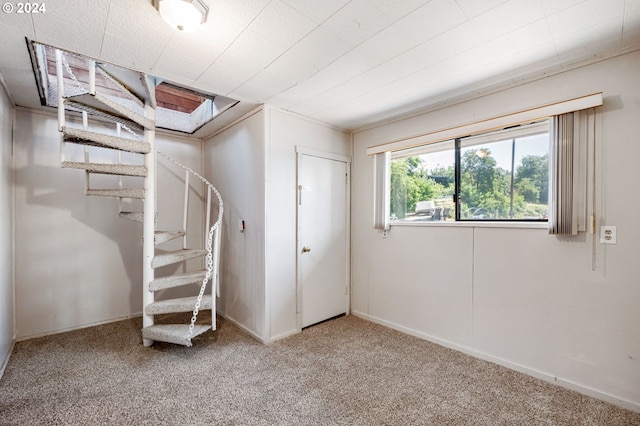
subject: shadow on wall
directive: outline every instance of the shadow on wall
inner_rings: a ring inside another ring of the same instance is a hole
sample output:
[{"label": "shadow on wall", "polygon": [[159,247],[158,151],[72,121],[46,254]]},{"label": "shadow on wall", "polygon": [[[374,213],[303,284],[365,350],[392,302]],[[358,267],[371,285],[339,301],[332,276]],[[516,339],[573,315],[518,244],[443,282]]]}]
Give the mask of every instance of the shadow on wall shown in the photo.
[{"label": "shadow on wall", "polygon": [[[39,216],[34,217],[27,207],[21,216],[16,217],[16,222],[22,221],[22,227],[26,234],[17,237],[30,239],[22,242],[30,247],[22,254],[31,257],[16,262],[27,266],[32,260],[45,261],[44,265],[40,264],[38,276],[47,277],[42,284],[30,283],[31,287],[42,286],[44,292],[51,292],[46,281],[65,281],[66,292],[75,302],[57,308],[68,310],[70,306],[77,306],[73,314],[66,312],[65,322],[82,323],[82,312],[81,299],[91,293],[93,283],[92,274],[106,274],[105,265],[123,267],[128,278],[129,296],[129,308],[132,313],[140,312],[142,307],[140,286],[142,282],[142,224],[118,218],[118,199],[99,197],[88,197],[84,195],[85,172],[63,169],[59,165],[59,146],[51,140],[57,138],[57,128],[48,122],[33,119],[33,115],[25,115],[20,128],[31,129],[32,133],[26,132],[27,137],[16,140],[16,147],[22,151],[20,163],[15,169],[15,186],[24,190],[24,203],[28,206],[39,206],[68,212],[79,224],[64,222],[54,213],[47,215],[44,208]],[[95,266],[81,264],[87,253],[101,250],[99,242],[88,239],[79,226],[81,223],[117,244],[121,262],[115,262],[111,259]],[[108,299],[114,292],[100,291],[101,304],[112,306],[121,303],[121,299]],[[52,271],[59,271],[62,267],[66,272],[55,278],[51,277]],[[96,183],[105,184],[105,177],[96,177]],[[49,306],[33,307],[37,309],[52,310]],[[18,130],[16,137],[22,133]],[[62,316],[61,312],[54,316]]]},{"label": "shadow on wall", "polygon": [[[245,240],[248,229],[241,233],[237,229],[239,216],[236,210],[228,204],[225,204],[222,232],[220,266],[220,284],[221,296],[219,300],[220,313],[234,321],[248,328],[255,333],[262,336],[262,332],[258,329],[256,315],[252,314],[251,306],[255,303],[255,289],[252,284],[246,282],[247,257],[246,253]],[[234,235],[239,237],[233,238]]]}]

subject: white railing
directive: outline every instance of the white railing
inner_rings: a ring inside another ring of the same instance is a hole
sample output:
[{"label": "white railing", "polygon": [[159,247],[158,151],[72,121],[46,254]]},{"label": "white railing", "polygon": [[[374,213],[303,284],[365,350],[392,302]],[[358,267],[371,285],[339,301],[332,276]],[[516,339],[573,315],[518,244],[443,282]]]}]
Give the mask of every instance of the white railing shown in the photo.
[{"label": "white railing", "polygon": [[[186,243],[188,219],[189,183],[191,174],[207,186],[205,230],[207,230],[204,243],[207,254],[205,260],[206,272],[202,282],[194,309],[189,328],[189,334],[187,340],[187,346],[191,346],[191,338],[202,299],[207,284],[211,279],[211,285],[212,295],[215,291],[215,296],[220,297],[219,278],[219,271],[221,232],[222,221],[224,210],[224,204],[221,196],[218,190],[208,181],[203,176],[164,153],[157,151],[155,152],[167,160],[185,171],[185,182],[183,214],[183,230],[185,233],[183,239],[183,248],[186,248]],[[216,196],[218,207],[218,212],[215,223],[210,227],[212,193]],[[212,297],[212,328],[215,328],[215,298]]]},{"label": "white railing", "polygon": [[[182,245],[185,250],[187,245],[188,211],[190,178],[191,174],[202,181],[207,187],[206,205],[206,214],[204,244],[207,254],[205,260],[206,272],[194,308],[187,339],[187,346],[191,346],[191,339],[201,302],[207,284],[211,279],[212,291],[218,298],[220,294],[219,279],[220,243],[221,226],[224,209],[222,198],[218,190],[200,174],[182,164],[170,156],[152,148],[151,153],[156,153],[185,171],[185,179],[184,202],[182,225],[184,233]],[[149,173],[145,181],[145,204],[144,208],[145,244],[144,252],[145,264],[143,278],[146,288],[154,276],[151,261],[154,252],[153,243],[153,238],[155,223],[155,196],[148,196],[155,193],[155,173],[157,160],[155,155],[147,155],[144,160]],[[81,92],[96,94],[96,61],[88,60],[89,75],[88,90],[78,80],[66,60],[64,52],[56,49],[56,67],[58,91],[58,125],[61,133],[66,122],[64,99],[64,71],[68,73],[70,78],[77,84]],[[115,123],[117,136],[121,136],[121,128],[130,133],[138,140],[146,140],[153,147],[154,135],[150,135],[153,131],[145,130],[145,137],[141,136],[122,123]],[[216,196],[218,207],[218,213],[215,223],[210,227],[212,194]],[[143,296],[145,306],[154,301],[152,292],[144,291]],[[65,159],[65,145],[64,136],[61,136],[60,159],[62,163]],[[88,113],[82,110],[83,126],[84,131],[88,129]],[[215,298],[212,298],[212,328],[215,329]],[[84,151],[84,162],[89,163],[89,148],[85,144]],[[154,324],[152,319],[144,315],[145,326]],[[90,188],[89,177],[90,173],[86,171],[86,189]],[[155,111],[148,107],[145,115],[153,116]],[[118,151],[117,164],[122,164],[122,156]],[[119,177],[118,188],[123,189],[122,177]],[[122,211],[122,199],[118,202]],[[151,342],[145,342],[146,347]]]}]

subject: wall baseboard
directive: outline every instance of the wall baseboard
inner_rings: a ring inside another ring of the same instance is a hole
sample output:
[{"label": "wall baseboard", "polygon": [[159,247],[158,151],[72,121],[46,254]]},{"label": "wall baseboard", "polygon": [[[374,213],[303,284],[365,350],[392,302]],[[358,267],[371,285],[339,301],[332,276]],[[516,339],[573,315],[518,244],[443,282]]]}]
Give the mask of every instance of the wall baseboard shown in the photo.
[{"label": "wall baseboard", "polygon": [[587,396],[592,397],[635,412],[640,412],[640,403],[632,401],[568,380],[553,375],[543,371],[538,370],[476,350],[467,346],[455,344],[455,343],[432,336],[428,334],[381,319],[362,312],[352,311],[354,316],[376,323],[418,338],[432,342],[440,345],[501,366],[520,372],[547,382],[552,383]]},{"label": "wall baseboard", "polygon": [[14,339],[13,341],[8,352],[6,353],[2,362],[0,365],[0,379],[2,378],[6,368],[9,362],[15,346],[16,341]]},{"label": "wall baseboard", "polygon": [[222,312],[218,310],[217,315],[223,318],[227,321],[230,322],[239,328],[244,332],[261,343],[266,344],[270,343],[251,330],[246,327],[233,318],[228,316]]},{"label": "wall baseboard", "polygon": [[278,340],[280,340],[293,335],[297,334],[301,332],[300,330],[295,329],[280,334],[275,336],[272,336],[268,342],[266,342],[267,344],[272,343]]},{"label": "wall baseboard", "polygon": [[41,337],[64,333],[91,327],[102,325],[134,318],[143,316],[141,312],[133,314],[100,321],[91,323],[73,326],[59,329],[51,330],[47,332],[39,333],[23,336],[18,337],[15,342],[19,342]]}]

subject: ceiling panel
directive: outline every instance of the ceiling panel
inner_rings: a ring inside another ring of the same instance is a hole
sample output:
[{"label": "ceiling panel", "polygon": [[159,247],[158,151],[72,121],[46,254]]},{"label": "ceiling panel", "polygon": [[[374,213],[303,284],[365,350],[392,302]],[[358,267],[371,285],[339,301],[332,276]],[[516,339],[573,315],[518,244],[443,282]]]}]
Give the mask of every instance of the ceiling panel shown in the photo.
[{"label": "ceiling panel", "polygon": [[94,57],[99,55],[102,42],[102,32],[106,25],[109,8],[109,4],[105,2],[91,5],[92,10],[90,14],[85,13],[84,9],[87,8],[87,2],[83,0],[63,0],[55,3],[45,3],[48,7],[45,13],[32,15],[35,32],[35,39],[44,43],[56,46],[64,46],[72,43],[76,48],[75,52]]},{"label": "ceiling panel", "polygon": [[241,99],[255,99],[259,102],[263,102],[267,99],[283,91],[288,88],[293,86],[296,82],[283,78],[276,74],[271,73],[267,71],[262,71],[229,94],[230,98]]},{"label": "ceiling panel", "polygon": [[472,20],[482,40],[488,41],[545,18],[545,14],[542,6],[539,1],[524,0],[514,0],[502,4],[478,16]]},{"label": "ceiling panel", "polygon": [[333,15],[322,24],[322,28],[342,40],[354,46],[358,45],[393,23],[396,20],[386,15],[382,12],[369,0],[353,0]]},{"label": "ceiling panel", "polygon": [[297,83],[307,79],[316,73],[319,69],[313,65],[307,60],[291,50],[289,50],[279,57],[265,69],[271,73],[280,75],[284,78],[291,80]]},{"label": "ceiling panel", "polygon": [[206,3],[208,4],[210,11],[220,15],[244,27],[248,26],[269,3],[271,0],[236,0],[232,1],[224,0],[207,0]]},{"label": "ceiling panel", "polygon": [[395,22],[401,18],[416,11],[418,9],[424,5],[433,1],[434,0],[396,0],[392,1],[384,0],[369,0],[369,2],[383,14],[387,18],[390,23]]},{"label": "ceiling panel", "polygon": [[403,25],[394,24],[375,35],[352,50],[353,53],[367,56],[378,63],[382,63],[391,59],[417,46],[419,43],[409,36],[405,30]]},{"label": "ceiling panel", "polygon": [[387,84],[425,68],[470,49],[478,44],[478,37],[475,29],[471,24],[467,23],[457,27],[410,50],[380,65],[364,74],[363,78],[370,80],[369,84],[376,86]]},{"label": "ceiling panel", "polygon": [[100,57],[120,65],[127,66],[132,63],[143,64],[138,68],[148,72],[158,60],[161,53],[175,32],[166,25],[157,12],[148,2],[134,1],[126,4],[112,3],[109,9],[109,18],[105,27],[102,49]]},{"label": "ceiling panel", "polygon": [[[482,45],[478,50],[485,51],[493,57],[493,60],[501,60],[523,53],[542,45],[548,56],[555,56],[553,48],[553,39],[547,21],[543,19],[526,26],[502,35]],[[505,63],[507,69],[513,68]],[[522,64],[514,64],[515,68]]]},{"label": "ceiling panel", "polygon": [[310,19],[317,24],[319,24],[323,22],[347,4],[351,0],[324,0],[320,1],[316,0],[281,0],[285,3]]},{"label": "ceiling panel", "polygon": [[624,51],[628,51],[632,50],[637,47],[640,42],[640,9],[639,9],[624,16],[623,30],[621,43],[621,47]]},{"label": "ceiling panel", "polygon": [[463,10],[468,18],[473,18],[486,12],[502,4],[507,2],[504,0],[456,0],[456,2]]},{"label": "ceiling panel", "polygon": [[171,36],[162,53],[169,55],[181,51],[211,62],[229,47],[234,40],[242,33],[244,27],[225,18],[215,13],[209,12],[207,22],[203,25],[195,32],[188,33],[175,31],[167,26],[164,31],[171,32]]},{"label": "ceiling panel", "polygon": [[626,0],[625,3],[625,13],[630,13],[640,11],[640,0]]},{"label": "ceiling panel", "polygon": [[188,33],[174,31],[168,27],[171,36],[153,68],[153,72],[175,82],[191,83],[200,77],[209,66],[216,60],[243,31],[245,28],[218,15],[210,13],[208,20],[197,32]]},{"label": "ceiling panel", "polygon": [[194,83],[199,89],[222,95],[226,95],[262,71],[262,67],[256,65],[248,59],[243,57],[237,57],[226,53],[216,60]]},{"label": "ceiling panel", "polygon": [[458,3],[447,0],[433,0],[417,10],[413,13],[405,17],[397,24],[417,42],[421,43],[429,40],[469,20],[463,11],[459,6]]},{"label": "ceiling panel", "polygon": [[302,84],[311,88],[307,92],[307,96],[315,96],[335,87],[371,69],[376,63],[364,55],[350,54],[340,58],[310,78]]},{"label": "ceiling panel", "polygon": [[304,58],[314,66],[320,69],[324,68],[332,62],[355,47],[353,44],[340,39],[336,36],[327,31],[324,27],[318,27],[292,47],[291,51]]},{"label": "ceiling panel", "polygon": [[293,109],[296,113],[312,117],[316,114],[326,110],[331,109],[338,105],[343,104],[346,98],[338,90],[331,90],[315,97],[306,102],[296,105]]},{"label": "ceiling panel", "polygon": [[[458,55],[439,62],[430,67],[383,86],[371,84],[368,90],[359,97],[334,105],[329,109],[316,112],[313,117],[320,120],[339,121],[341,125],[348,128],[353,126],[358,127],[365,125],[367,121],[364,112],[359,115],[357,111],[375,110],[375,114],[380,117],[401,114],[416,108],[424,108],[429,104],[425,99],[440,101],[457,94],[457,88],[463,87],[467,91],[480,81],[486,81],[496,74],[496,70],[504,69],[508,62],[515,63],[519,59],[533,59],[537,61],[546,57],[546,49],[540,47],[526,50],[507,59],[495,60],[490,47],[485,50],[469,50]],[[514,79],[521,74],[523,70],[509,76]],[[344,92],[349,93],[347,89],[339,88]],[[352,111],[348,114],[344,114],[345,110]],[[553,57],[553,63],[557,63]],[[551,65],[546,63],[546,67]]]},{"label": "ceiling panel", "polygon": [[575,33],[583,31],[602,23],[606,23],[610,26],[611,32],[617,32],[621,33],[622,17],[624,13],[625,0],[589,0],[564,10],[548,17],[549,25],[555,40],[559,41],[565,37],[576,37]]},{"label": "ceiling panel", "polygon": [[317,24],[293,8],[279,0],[272,0],[250,24],[248,29],[261,36],[281,46],[291,46],[297,42],[317,27]]},{"label": "ceiling panel", "polygon": [[[326,107],[328,102],[335,99],[340,99],[344,102],[360,97],[386,86],[403,80],[404,77],[409,76],[457,54],[468,50],[468,46],[473,45],[475,29],[471,25],[462,26],[454,33],[433,40],[365,72],[350,80],[310,99],[303,104],[306,111],[322,111],[321,107]],[[405,86],[406,90],[414,94],[423,94],[425,89],[434,85],[434,81],[422,80],[419,85],[400,84]],[[317,102],[321,103],[319,107],[313,109],[308,105]]]},{"label": "ceiling panel", "polygon": [[297,85],[289,89],[278,94],[278,95],[268,98],[266,101],[267,104],[272,105],[276,107],[293,111],[292,107],[303,102],[308,99],[305,95],[304,89],[303,87],[301,91],[301,86]]},{"label": "ceiling panel", "polygon": [[118,36],[105,34],[101,53],[98,58],[111,63],[143,72],[151,73],[155,64],[159,59],[163,48],[154,48],[138,44],[130,43],[128,38],[122,38]]},{"label": "ceiling panel", "polygon": [[327,87],[322,85],[322,82],[327,80],[321,75],[315,74],[305,81],[292,87],[281,93],[268,99],[268,103],[271,103],[282,108],[289,109],[310,99],[322,93]]},{"label": "ceiling panel", "polygon": [[[38,94],[34,84],[34,79],[29,55],[25,55],[26,50],[26,43],[22,32],[17,30],[18,26],[28,30],[31,25],[30,19],[13,19],[7,14],[0,14],[3,20],[0,24],[0,56],[1,69],[2,77],[11,93],[11,95],[17,105],[29,105],[35,108],[40,108],[40,102]],[[13,21],[12,24],[17,26],[8,26],[3,23],[7,21]]]},{"label": "ceiling panel", "polygon": [[245,59],[247,63],[252,63],[251,68],[256,68],[263,69],[274,61],[286,51],[286,47],[272,42],[264,37],[246,28],[223,54],[222,57],[229,55]]},{"label": "ceiling panel", "polygon": [[[32,16],[27,14],[7,13],[0,13],[0,27],[2,27],[3,34],[9,34],[12,30],[15,36],[34,38],[35,34],[33,25]],[[3,42],[6,39],[2,38]]]},{"label": "ceiling panel", "polygon": [[164,23],[150,0],[59,0],[48,2],[46,16],[0,14],[0,72],[18,105],[40,108],[24,37],[145,72],[210,93],[235,96],[250,107],[261,101],[348,128],[362,126],[419,108],[427,108],[454,98],[458,100],[522,80],[533,79],[622,53],[640,49],[640,0],[233,0],[204,0],[211,9],[206,23],[193,33],[178,33]]},{"label": "ceiling panel", "polygon": [[581,3],[585,2],[585,0],[540,0],[546,15],[549,16],[560,12],[568,8]]},{"label": "ceiling panel", "polygon": [[218,55],[212,52],[212,57],[190,55],[188,51],[182,50],[177,50],[172,53],[162,52],[158,59],[151,68],[151,72],[157,75],[161,75],[164,79],[178,83],[185,84],[191,84],[205,72],[211,64],[211,57],[216,58]]},{"label": "ceiling panel", "polygon": [[[567,65],[574,63],[578,63],[584,60],[591,62],[599,56],[604,58],[620,52],[621,46],[621,33],[611,31],[611,27],[606,24],[594,25],[580,31],[574,32],[559,39],[554,41],[559,60],[563,63]],[[615,20],[622,22],[622,17]]]}]

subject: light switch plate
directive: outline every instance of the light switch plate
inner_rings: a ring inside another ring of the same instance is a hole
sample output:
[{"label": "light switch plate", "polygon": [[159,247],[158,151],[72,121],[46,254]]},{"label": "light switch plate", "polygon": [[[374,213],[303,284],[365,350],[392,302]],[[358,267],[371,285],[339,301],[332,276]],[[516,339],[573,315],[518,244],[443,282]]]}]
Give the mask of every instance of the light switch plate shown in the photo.
[{"label": "light switch plate", "polygon": [[617,244],[617,233],[616,226],[601,226],[600,239],[600,244]]}]

